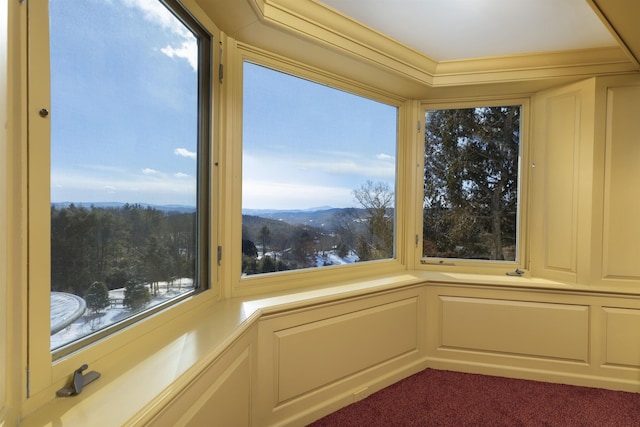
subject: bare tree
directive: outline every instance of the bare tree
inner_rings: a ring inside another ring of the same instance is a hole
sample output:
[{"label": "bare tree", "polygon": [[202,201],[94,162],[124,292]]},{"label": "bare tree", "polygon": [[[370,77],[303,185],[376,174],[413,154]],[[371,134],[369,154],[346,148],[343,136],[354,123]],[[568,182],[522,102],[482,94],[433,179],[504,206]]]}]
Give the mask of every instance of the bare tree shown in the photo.
[{"label": "bare tree", "polygon": [[368,181],[359,188],[353,191],[354,198],[363,207],[364,213],[362,220],[367,224],[366,236],[361,236],[358,245],[359,249],[358,251],[361,261],[369,259],[381,259],[393,257],[394,247],[393,243],[394,239],[394,209],[395,195],[393,191],[386,182],[376,182]]}]

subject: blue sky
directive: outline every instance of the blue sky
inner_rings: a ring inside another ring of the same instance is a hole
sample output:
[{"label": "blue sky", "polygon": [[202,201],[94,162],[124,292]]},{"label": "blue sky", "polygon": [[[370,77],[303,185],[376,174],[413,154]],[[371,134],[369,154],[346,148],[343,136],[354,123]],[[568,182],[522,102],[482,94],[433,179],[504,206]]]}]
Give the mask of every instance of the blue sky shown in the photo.
[{"label": "blue sky", "polygon": [[305,209],[320,206],[346,207],[354,206],[353,192],[368,180],[388,182],[393,190],[395,179],[395,169],[397,122],[397,108],[292,76],[247,62],[244,66],[243,110],[243,208]]},{"label": "blue sky", "polygon": [[51,183],[52,201],[101,202],[111,201],[195,205],[196,143],[196,102],[197,74],[194,68],[197,51],[194,38],[160,3],[137,0],[84,0],[80,1],[50,0],[51,62],[51,136],[52,140]]},{"label": "blue sky", "polygon": [[[51,182],[51,202],[116,202],[195,205],[197,89],[196,39],[156,0],[50,0],[51,30],[51,135],[52,139]],[[368,180],[395,182],[396,108],[250,64],[245,64],[243,144],[243,209],[301,209],[325,205],[344,207],[354,205],[352,191]]]}]

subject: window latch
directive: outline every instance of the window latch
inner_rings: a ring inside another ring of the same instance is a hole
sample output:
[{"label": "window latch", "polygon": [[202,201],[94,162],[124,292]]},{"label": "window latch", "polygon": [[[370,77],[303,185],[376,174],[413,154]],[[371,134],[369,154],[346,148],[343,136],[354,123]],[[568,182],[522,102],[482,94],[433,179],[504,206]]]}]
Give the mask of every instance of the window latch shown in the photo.
[{"label": "window latch", "polygon": [[513,276],[520,277],[525,273],[524,271],[519,269],[520,268],[516,268],[515,271],[511,272],[507,272],[506,275],[509,276]]},{"label": "window latch", "polygon": [[83,364],[81,367],[74,371],[71,383],[66,387],[60,389],[55,393],[59,397],[68,397],[80,394],[84,387],[100,377],[100,373],[95,371],[91,371],[86,374],[82,373],[88,368],[88,364]]}]

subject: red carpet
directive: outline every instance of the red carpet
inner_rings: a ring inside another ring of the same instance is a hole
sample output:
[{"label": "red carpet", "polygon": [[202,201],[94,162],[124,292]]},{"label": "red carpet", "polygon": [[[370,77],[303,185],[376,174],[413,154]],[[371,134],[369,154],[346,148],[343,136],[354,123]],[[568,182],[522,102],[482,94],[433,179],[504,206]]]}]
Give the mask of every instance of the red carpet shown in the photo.
[{"label": "red carpet", "polygon": [[427,369],[313,423],[312,427],[331,426],[403,426],[560,426],[564,427],[579,426],[640,426],[640,393],[632,393],[481,375]]}]

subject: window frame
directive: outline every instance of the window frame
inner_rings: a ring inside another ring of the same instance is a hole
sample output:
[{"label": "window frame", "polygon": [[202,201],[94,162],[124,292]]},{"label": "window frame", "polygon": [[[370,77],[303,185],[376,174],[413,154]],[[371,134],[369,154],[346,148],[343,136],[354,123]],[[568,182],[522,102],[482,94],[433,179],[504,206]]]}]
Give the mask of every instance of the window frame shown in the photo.
[{"label": "window frame", "polygon": [[[215,247],[218,240],[218,218],[219,192],[216,167],[219,156],[219,116],[220,82],[216,75],[221,59],[213,45],[221,42],[221,32],[193,0],[160,0],[168,7],[182,9],[181,18],[195,23],[211,37],[207,54],[199,53],[199,61],[209,61],[204,71],[206,79],[198,78],[199,104],[198,136],[199,148],[205,151],[199,158],[198,173],[201,184],[198,190],[198,204],[205,198],[206,207],[198,218],[200,263],[208,272],[201,286],[206,292],[190,292],[170,302],[145,311],[142,317],[135,316],[117,326],[117,330],[110,329],[92,342],[70,347],[58,356],[50,348],[50,318],[41,314],[50,312],[50,152],[49,148],[50,120],[39,116],[38,110],[50,106],[49,28],[48,1],[27,3],[28,14],[25,31],[28,35],[27,58],[28,65],[25,83],[29,90],[26,97],[27,107],[28,135],[24,150],[27,166],[23,174],[25,195],[26,253],[27,265],[25,269],[27,291],[25,301],[26,338],[23,364],[26,368],[25,413],[38,407],[50,399],[62,382],[66,382],[70,374],[81,365],[101,361],[117,360],[119,348],[126,344],[140,345],[140,351],[144,352],[144,344],[137,344],[140,338],[154,330],[165,326],[202,304],[215,302],[219,294],[218,273],[214,249],[203,253],[200,247]],[[203,91],[203,80],[208,80],[209,93]]]},{"label": "window frame", "polygon": [[[530,172],[530,121],[530,98],[518,96],[514,97],[478,98],[456,101],[423,101],[420,105],[420,116],[419,121],[422,125],[418,143],[416,149],[419,168],[417,190],[415,194],[417,199],[416,232],[419,237],[419,245],[416,251],[416,269],[430,271],[478,274],[497,274],[501,275],[518,270],[524,272],[528,271],[529,267],[528,211]],[[506,106],[517,105],[521,106],[520,117],[520,147],[518,177],[518,206],[516,230],[517,248],[515,261],[485,260],[477,260],[456,258],[428,257],[423,256],[422,244],[423,240],[424,162],[424,140],[426,129],[425,119],[427,111],[438,110]]]},{"label": "window frame", "polygon": [[[401,230],[405,229],[406,195],[411,193],[406,191],[405,167],[408,152],[405,141],[407,131],[405,124],[410,102],[402,98],[293,60],[238,42],[238,54],[233,64],[237,80],[234,115],[239,118],[235,123],[234,129],[233,152],[233,166],[237,172],[231,182],[232,221],[228,236],[231,261],[226,275],[231,287],[229,291],[232,296],[239,296],[272,291],[294,290],[312,286],[327,286],[347,280],[391,273],[406,269],[406,239]],[[259,274],[241,277],[242,195],[242,144],[243,66],[244,62],[248,62],[375,101],[383,103],[397,108],[396,158],[395,208],[394,258],[357,263],[350,265],[332,266]]]}]

